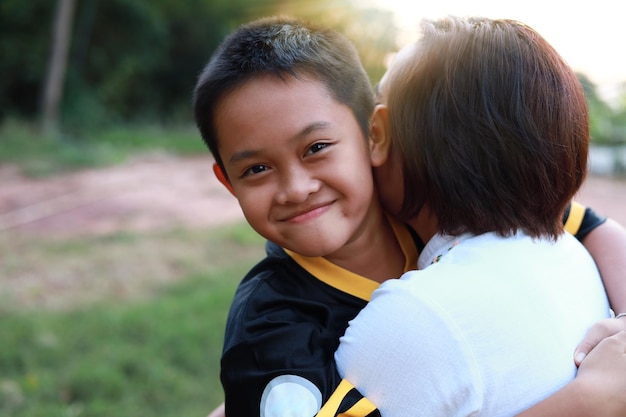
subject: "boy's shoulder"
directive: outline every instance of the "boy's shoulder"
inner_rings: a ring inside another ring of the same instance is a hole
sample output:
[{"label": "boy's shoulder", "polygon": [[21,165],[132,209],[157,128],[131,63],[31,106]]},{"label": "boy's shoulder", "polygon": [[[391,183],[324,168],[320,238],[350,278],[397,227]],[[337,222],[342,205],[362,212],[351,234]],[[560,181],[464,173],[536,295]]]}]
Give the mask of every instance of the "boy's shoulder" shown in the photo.
[{"label": "boy's shoulder", "polygon": [[258,325],[260,321],[270,321],[279,325],[286,323],[301,323],[307,325],[319,322],[319,317],[333,316],[339,323],[353,318],[367,302],[324,282],[304,268],[280,247],[270,241],[266,245],[266,257],[254,266],[246,275],[238,286],[231,305],[227,321],[225,348],[248,338],[259,329]]},{"label": "boy's shoulder", "polygon": [[244,300],[263,298],[266,292],[270,292],[278,296],[284,296],[308,299],[315,297],[331,299],[338,303],[345,303],[345,297],[356,298],[355,293],[350,286],[341,286],[335,283],[333,279],[339,276],[344,280],[354,280],[354,285],[360,284],[359,280],[367,279],[351,273],[335,265],[322,258],[304,258],[299,255],[290,253],[273,242],[267,241],[265,246],[266,257],[249,270],[238,286],[234,299],[235,303]]},{"label": "boy's shoulder", "polygon": [[266,246],[267,256],[250,270],[238,287],[227,320],[221,363],[221,376],[227,407],[236,415],[255,415],[266,394],[285,377],[291,387],[294,379],[306,382],[305,386],[320,392],[323,398],[328,398],[340,381],[332,357],[349,322],[365,306],[366,301],[329,284],[316,277],[284,250],[270,242]]}]

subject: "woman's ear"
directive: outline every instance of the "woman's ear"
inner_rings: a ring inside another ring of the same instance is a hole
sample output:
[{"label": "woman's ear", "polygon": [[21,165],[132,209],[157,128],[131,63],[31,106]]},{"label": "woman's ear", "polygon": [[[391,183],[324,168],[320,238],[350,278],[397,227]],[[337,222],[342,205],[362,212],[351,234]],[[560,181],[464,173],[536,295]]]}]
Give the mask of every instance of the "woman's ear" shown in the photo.
[{"label": "woman's ear", "polygon": [[219,181],[232,195],[236,197],[235,193],[230,182],[223,171],[221,167],[216,163],[214,163],[213,166],[213,170],[214,174]]},{"label": "woman's ear", "polygon": [[389,127],[388,109],[386,105],[379,104],[375,108],[371,119],[370,130],[370,157],[372,166],[377,167],[382,165],[388,160],[391,146],[391,141]]}]

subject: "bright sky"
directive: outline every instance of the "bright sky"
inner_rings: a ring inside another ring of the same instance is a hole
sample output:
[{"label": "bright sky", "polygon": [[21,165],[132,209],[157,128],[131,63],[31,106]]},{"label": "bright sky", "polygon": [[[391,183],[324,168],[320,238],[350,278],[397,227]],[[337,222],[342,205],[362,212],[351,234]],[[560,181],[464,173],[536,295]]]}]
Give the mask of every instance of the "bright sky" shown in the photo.
[{"label": "bright sky", "polygon": [[595,0],[583,2],[577,2],[570,0],[440,0],[368,0],[371,4],[394,11],[398,25],[401,29],[409,31],[407,43],[415,39],[417,26],[422,17],[436,18],[451,14],[462,16],[477,15],[495,18],[512,18],[530,25],[551,43],[576,71],[584,73],[598,86],[600,93],[608,99],[615,95],[617,89],[616,85],[626,81],[626,19],[618,6],[619,2],[615,0]]}]

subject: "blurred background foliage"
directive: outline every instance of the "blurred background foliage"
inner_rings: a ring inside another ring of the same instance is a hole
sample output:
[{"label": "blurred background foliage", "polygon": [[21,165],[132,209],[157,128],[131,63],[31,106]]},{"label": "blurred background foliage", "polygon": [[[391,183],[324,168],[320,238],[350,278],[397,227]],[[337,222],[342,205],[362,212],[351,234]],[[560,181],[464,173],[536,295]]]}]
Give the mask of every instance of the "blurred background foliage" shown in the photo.
[{"label": "blurred background foliage", "polygon": [[164,417],[192,416],[204,417],[223,400],[219,377],[219,363],[226,315],[238,281],[263,254],[263,240],[245,222],[207,230],[202,228],[165,230],[141,233],[121,232],[103,236],[77,236],[61,239],[43,234],[30,236],[0,232],[0,381],[0,417],[48,417],[53,416],[84,417],[139,416]]},{"label": "blurred background foliage", "polygon": [[[368,71],[375,82],[384,70],[383,61],[388,52],[395,50],[395,33],[390,12],[358,8],[348,0],[313,0],[293,1],[271,0],[81,0],[74,3],[63,98],[60,106],[59,121],[63,131],[80,134],[115,123],[133,123],[175,125],[191,123],[190,96],[198,74],[220,41],[241,23],[260,16],[279,14],[294,15],[325,24],[342,31],[357,45]],[[56,2],[49,0],[3,0],[0,4],[0,117],[0,123],[10,119],[37,121],[40,115],[46,73],[51,55]]]},{"label": "blurred background foliage", "polygon": [[[72,4],[72,18],[68,22],[69,40],[65,76],[59,80],[61,93],[55,124],[63,134],[76,140],[87,140],[93,131],[116,125],[148,125],[171,126],[192,125],[190,97],[197,75],[221,40],[241,23],[262,16],[281,14],[297,16],[335,28],[345,33],[356,44],[373,85],[384,72],[386,57],[398,48],[398,34],[390,11],[362,7],[354,0],[66,0],[2,0],[0,7],[0,126],[8,122],[36,125],[41,121],[46,76],[52,55],[57,6],[66,3]],[[618,92],[616,100],[609,105],[598,93],[597,88],[585,75],[580,74],[589,96],[594,142],[606,144],[623,144],[626,139],[626,87]]]}]

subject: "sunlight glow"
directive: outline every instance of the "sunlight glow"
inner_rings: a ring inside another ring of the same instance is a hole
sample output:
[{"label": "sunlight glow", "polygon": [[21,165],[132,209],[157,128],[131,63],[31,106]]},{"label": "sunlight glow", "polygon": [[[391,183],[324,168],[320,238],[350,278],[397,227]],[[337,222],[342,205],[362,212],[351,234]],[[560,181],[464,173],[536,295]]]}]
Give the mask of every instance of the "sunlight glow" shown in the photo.
[{"label": "sunlight glow", "polygon": [[574,69],[587,75],[599,88],[601,93],[609,98],[612,90],[616,92],[617,84],[626,82],[626,55],[622,52],[626,38],[626,26],[623,22],[623,15],[617,8],[616,2],[612,0],[596,0],[592,3],[578,4],[563,0],[529,0],[522,2],[514,2],[487,0],[443,0],[439,1],[399,0],[366,0],[358,3],[393,11],[397,24],[404,34],[400,42],[404,45],[415,39],[419,22],[423,17],[436,18],[451,14],[460,16],[479,15],[495,18],[510,18],[522,21],[535,29],[555,47]]}]

